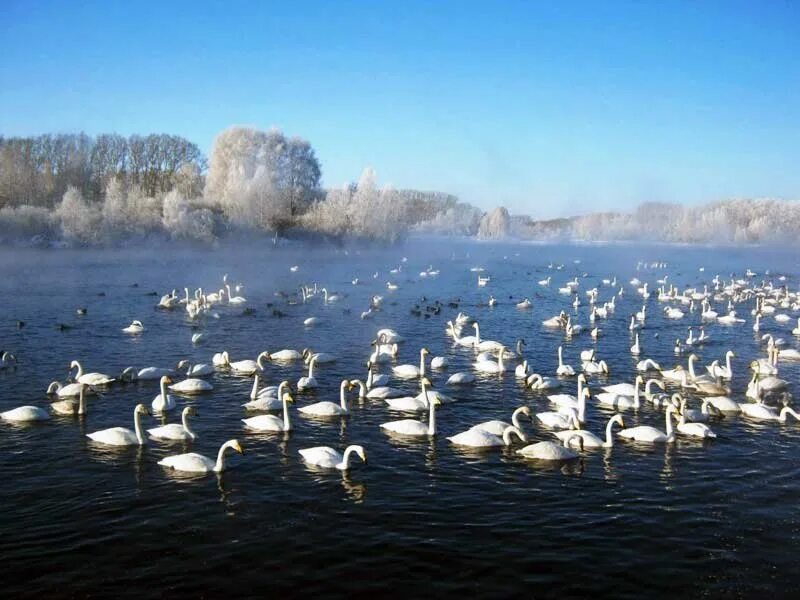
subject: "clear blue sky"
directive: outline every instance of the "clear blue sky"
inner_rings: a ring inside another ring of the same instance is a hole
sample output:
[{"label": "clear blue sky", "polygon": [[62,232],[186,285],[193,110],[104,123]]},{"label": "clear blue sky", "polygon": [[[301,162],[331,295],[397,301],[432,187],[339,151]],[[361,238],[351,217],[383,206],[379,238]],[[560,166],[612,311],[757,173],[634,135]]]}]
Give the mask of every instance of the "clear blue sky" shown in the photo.
[{"label": "clear blue sky", "polygon": [[1,0],[0,5],[0,132],[8,136],[60,131],[139,133],[170,132],[192,139],[208,152],[217,133],[231,124],[276,127],[311,140],[322,163],[325,186],[356,179],[364,166],[375,167],[381,181],[395,186],[450,191],[486,209],[503,203],[513,212],[547,216],[632,207],[646,199],[692,203],[735,196],[800,197],[800,2],[573,2],[368,2],[40,2]]}]

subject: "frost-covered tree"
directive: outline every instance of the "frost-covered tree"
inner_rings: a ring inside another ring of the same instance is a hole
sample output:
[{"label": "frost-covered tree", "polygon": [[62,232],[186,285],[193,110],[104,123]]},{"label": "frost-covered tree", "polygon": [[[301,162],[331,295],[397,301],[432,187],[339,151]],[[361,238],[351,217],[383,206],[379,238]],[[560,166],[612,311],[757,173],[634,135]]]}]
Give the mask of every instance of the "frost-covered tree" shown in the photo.
[{"label": "frost-covered tree", "polygon": [[188,201],[182,196],[178,190],[173,190],[165,196],[163,204],[163,212],[162,221],[164,229],[174,238],[204,241],[208,242],[214,240],[214,218],[212,212],[206,208],[193,209]]},{"label": "frost-covered tree", "polygon": [[57,207],[55,213],[60,222],[63,236],[66,240],[86,244],[96,243],[101,237],[102,216],[99,210],[85,201],[81,193],[76,187],[70,186],[65,193],[61,203]]},{"label": "frost-covered tree", "polygon": [[500,239],[508,236],[510,229],[510,217],[508,211],[505,207],[498,207],[483,217],[479,225],[478,236],[483,239]]}]

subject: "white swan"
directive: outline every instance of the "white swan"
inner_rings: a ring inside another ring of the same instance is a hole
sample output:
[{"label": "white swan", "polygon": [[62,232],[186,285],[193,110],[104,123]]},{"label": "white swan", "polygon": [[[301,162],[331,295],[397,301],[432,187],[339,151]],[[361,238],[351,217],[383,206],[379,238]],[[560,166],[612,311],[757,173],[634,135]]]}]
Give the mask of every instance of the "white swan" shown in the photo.
[{"label": "white swan", "polygon": [[283,381],[276,387],[272,386],[259,390],[259,375],[254,376],[254,383],[250,395],[250,400],[242,405],[245,409],[250,410],[271,411],[282,409],[282,398],[289,386],[289,381]]},{"label": "white swan", "polygon": [[573,437],[579,439],[579,446],[583,451],[583,438],[579,435],[575,435],[570,437],[562,444],[546,441],[535,443],[518,450],[516,453],[526,458],[534,459],[544,461],[566,461],[578,458],[579,454],[570,448],[568,446]]},{"label": "white swan", "polygon": [[134,410],[134,431],[123,427],[114,427],[87,434],[87,437],[96,442],[108,445],[118,446],[139,445],[144,445],[146,441],[141,428],[141,414],[149,415],[150,413],[146,407],[142,404],[138,404]]},{"label": "white swan", "polygon": [[[46,392],[48,396],[54,394],[59,398],[72,398],[77,397],[80,395],[82,387],[87,384],[72,383],[63,386],[60,382],[54,381],[49,384]],[[97,393],[88,385],[85,392],[88,395]]]},{"label": "white swan", "polygon": [[206,363],[201,363],[193,365],[187,360],[181,360],[178,364],[178,369],[186,369],[185,373],[187,377],[203,377],[212,375],[215,371],[214,367]]},{"label": "white swan", "polygon": [[197,473],[205,473],[212,472],[219,473],[225,470],[226,466],[225,455],[225,451],[230,448],[240,454],[244,454],[244,450],[236,439],[225,442],[219,449],[216,461],[197,453],[190,453],[168,456],[159,461],[158,464],[179,471]]},{"label": "white swan", "polygon": [[579,409],[580,399],[583,395],[583,386],[586,382],[586,378],[583,374],[579,374],[577,380],[577,392],[575,396],[568,394],[553,394],[547,396],[548,400],[560,408],[573,408],[577,410]]},{"label": "white swan", "polygon": [[476,448],[488,448],[504,446],[510,446],[512,443],[512,435],[517,435],[522,442],[526,441],[521,431],[517,428],[513,426],[508,426],[500,436],[481,429],[472,428],[463,432],[446,438],[455,445]]},{"label": "white swan", "polygon": [[160,380],[160,392],[153,400],[151,404],[152,411],[155,413],[160,413],[165,411],[174,409],[177,405],[174,396],[167,394],[167,385],[172,383],[172,380],[167,376],[162,376]]},{"label": "white swan", "polygon": [[490,374],[498,374],[506,372],[506,367],[504,363],[503,356],[505,350],[505,346],[500,346],[497,362],[490,360],[484,360],[473,363],[473,368],[479,372]]},{"label": "white swan", "polygon": [[314,368],[317,362],[315,357],[312,357],[308,364],[308,372],[307,376],[300,377],[297,383],[297,388],[299,392],[306,389],[318,388],[318,383],[314,375]]},{"label": "white swan", "polygon": [[531,417],[531,409],[525,406],[521,406],[514,410],[511,417],[511,424],[500,420],[491,420],[476,425],[471,428],[473,430],[481,430],[501,437],[509,427],[513,427],[519,430],[519,436],[524,442],[527,438],[524,433],[521,425],[519,421],[519,415],[524,414],[530,419]]},{"label": "white swan", "polygon": [[[432,385],[430,381],[424,376],[421,380],[422,393],[417,396],[407,396],[395,398],[386,398],[386,402],[389,407],[394,410],[409,412],[419,412],[428,410],[431,401],[435,397],[429,397],[428,387]],[[441,402],[441,398],[437,399]]]},{"label": "white swan", "polygon": [[639,372],[660,371],[661,369],[660,365],[655,361],[651,359],[645,359],[638,362],[635,369]]},{"label": "white swan", "polygon": [[133,320],[130,325],[121,330],[126,333],[136,334],[144,332],[144,327],[141,321],[137,320]]},{"label": "white swan", "polygon": [[350,380],[343,379],[340,386],[340,400],[339,404],[329,401],[322,401],[298,408],[298,411],[305,415],[318,416],[330,416],[345,415],[349,414],[347,403],[346,390],[352,387]]},{"label": "white swan", "polygon": [[467,372],[458,372],[449,376],[446,382],[446,385],[465,385],[474,383],[476,381],[476,377],[473,373]]},{"label": "white swan", "polygon": [[77,369],[75,377],[76,382],[81,383],[85,383],[92,386],[100,386],[107,385],[115,381],[115,379],[105,374],[95,372],[89,373],[84,373],[81,365],[77,360],[73,360],[70,365],[70,370],[74,368]]},{"label": "white swan", "polygon": [[350,456],[354,453],[358,455],[365,464],[367,463],[367,456],[363,447],[359,445],[349,445],[342,454],[330,447],[323,446],[301,449],[298,452],[306,463],[313,466],[322,468],[335,469],[345,471],[350,468]]},{"label": "white swan", "polygon": [[371,390],[378,387],[387,386],[389,382],[389,376],[386,374],[376,374],[373,368],[374,363],[368,361],[367,367],[368,369],[368,373],[366,381],[366,386],[368,390]]},{"label": "white swan", "polygon": [[56,414],[63,415],[74,416],[76,415],[81,416],[87,414],[86,403],[86,394],[90,391],[90,387],[86,384],[79,384],[80,388],[79,393],[79,398],[77,401],[73,398],[58,401],[51,403],[51,408]]},{"label": "white swan", "polygon": [[7,421],[14,422],[21,422],[44,421],[50,419],[50,414],[44,409],[30,405],[24,405],[11,410],[0,413],[0,418]]},{"label": "white swan", "polygon": [[635,341],[633,345],[631,346],[630,350],[631,354],[635,355],[639,355],[641,352],[641,348],[639,340],[639,335],[637,332],[635,335]]},{"label": "white swan", "polygon": [[539,391],[550,390],[561,388],[561,382],[556,379],[549,377],[542,377],[540,374],[534,373],[526,379],[526,383],[531,389]]},{"label": "white swan", "polygon": [[585,373],[592,374],[609,374],[609,368],[607,364],[604,360],[602,360],[598,362],[592,361],[586,361],[582,363],[582,368]]},{"label": "white swan", "polygon": [[671,404],[666,407],[666,433],[661,431],[654,427],[650,426],[640,426],[619,430],[618,435],[622,438],[645,443],[671,443],[675,441],[675,434],[672,423],[672,414],[677,410],[675,406]]},{"label": "white swan", "polygon": [[410,364],[404,364],[392,367],[392,370],[395,375],[402,378],[425,377],[425,358],[429,351],[424,347],[420,349],[420,367]]},{"label": "white swan", "polygon": [[555,429],[568,429],[570,428],[579,429],[580,425],[578,417],[578,412],[572,408],[568,408],[561,411],[551,411],[539,412],[535,414],[535,418],[541,423],[546,426]]},{"label": "white swan", "polygon": [[212,358],[212,365],[218,368],[227,368],[230,364],[229,356],[227,351],[222,351],[224,352],[214,354]]},{"label": "white swan", "polygon": [[563,363],[562,354],[562,346],[559,346],[557,351],[558,357],[558,366],[556,372],[558,376],[575,376],[575,371],[572,366]]},{"label": "white swan", "polygon": [[752,419],[783,422],[787,422],[787,415],[792,415],[796,420],[800,420],[800,415],[790,407],[786,406],[782,407],[780,412],[775,408],[766,405],[760,402],[754,403],[740,403],[740,407],[743,415]]},{"label": "white swan", "polygon": [[612,430],[614,423],[624,428],[624,422],[622,414],[614,414],[608,421],[605,430],[605,440],[599,437],[595,434],[586,430],[569,430],[553,432],[562,442],[568,445],[570,440],[575,436],[579,436],[582,439],[584,448],[609,448],[613,446],[613,441]]},{"label": "white swan", "polygon": [[280,400],[283,408],[283,418],[281,419],[273,415],[258,415],[253,417],[241,419],[247,428],[260,431],[288,432],[292,430],[288,405],[293,399],[290,393],[283,393]]},{"label": "white swan", "polygon": [[737,413],[741,412],[741,407],[739,403],[726,396],[710,396],[704,399],[707,402],[718,410],[723,413]]},{"label": "white swan", "polygon": [[527,377],[531,374],[528,362],[527,360],[523,360],[523,363],[516,366],[515,371],[515,377],[527,379]]},{"label": "white swan", "polygon": [[685,410],[686,398],[680,398],[680,409],[677,415],[679,419],[676,429],[678,433],[691,437],[708,438],[716,438],[716,435],[708,426],[701,422],[693,421],[691,422],[687,421],[687,416]]},{"label": "white swan", "polygon": [[162,440],[181,441],[195,440],[197,436],[191,429],[189,425],[189,416],[193,416],[197,414],[194,408],[188,406],[183,409],[181,417],[181,424],[173,423],[146,430],[152,439]]},{"label": "white swan", "polygon": [[449,362],[447,358],[440,356],[436,356],[431,359],[431,368],[438,370],[445,369],[449,366]]},{"label": "white swan", "polygon": [[436,426],[435,409],[440,402],[434,399],[430,404],[428,424],[414,419],[408,419],[386,422],[380,425],[381,429],[388,433],[392,433],[409,436],[415,436],[419,437],[424,436],[435,436],[437,432]]},{"label": "white swan", "polygon": [[481,340],[480,333],[480,328],[478,323],[474,321],[473,326],[475,330],[475,336],[476,340],[475,347],[480,351],[494,351],[498,350],[504,346],[500,342],[492,340]]},{"label": "white swan", "polygon": [[168,386],[170,390],[182,394],[197,394],[207,392],[213,390],[213,385],[207,381],[197,378],[191,377]]},{"label": "white swan", "polygon": [[228,363],[228,366],[233,374],[249,376],[259,371],[264,371],[265,367],[262,361],[271,360],[270,354],[266,351],[260,353],[255,360],[247,359]]},{"label": "white swan", "polygon": [[706,366],[708,373],[715,378],[720,377],[724,379],[732,379],[732,372],[731,359],[735,356],[734,351],[727,351],[725,356],[726,362],[726,366],[720,366],[718,361],[714,361],[711,366]]}]

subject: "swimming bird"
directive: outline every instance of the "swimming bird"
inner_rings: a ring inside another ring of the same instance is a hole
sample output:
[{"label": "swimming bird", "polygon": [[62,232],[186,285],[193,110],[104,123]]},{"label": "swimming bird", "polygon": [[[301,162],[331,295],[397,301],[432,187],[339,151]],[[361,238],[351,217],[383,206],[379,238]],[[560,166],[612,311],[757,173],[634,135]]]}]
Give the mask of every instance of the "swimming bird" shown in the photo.
[{"label": "swimming bird", "polygon": [[219,473],[225,470],[226,466],[225,454],[226,450],[231,449],[240,454],[244,454],[244,450],[237,439],[226,441],[219,449],[216,461],[197,453],[188,453],[168,456],[159,461],[158,464],[178,471],[194,473],[205,473],[212,472]]}]

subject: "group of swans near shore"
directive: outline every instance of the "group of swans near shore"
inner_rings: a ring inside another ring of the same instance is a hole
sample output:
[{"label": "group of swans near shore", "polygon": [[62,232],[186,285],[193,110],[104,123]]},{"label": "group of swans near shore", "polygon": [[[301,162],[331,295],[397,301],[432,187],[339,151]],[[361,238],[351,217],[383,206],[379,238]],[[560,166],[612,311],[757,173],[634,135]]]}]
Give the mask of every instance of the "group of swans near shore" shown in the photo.
[{"label": "group of swans near shore", "polygon": [[[461,312],[449,322],[447,332],[455,347],[475,351],[474,371],[482,376],[503,376],[509,369],[508,360],[520,384],[536,393],[559,389],[567,379],[577,376],[577,395],[552,394],[547,397],[557,410],[537,411],[522,405],[513,411],[510,423],[497,419],[480,423],[447,438],[454,446],[477,448],[509,447],[530,441],[521,416],[545,429],[559,441],[534,442],[514,451],[522,457],[550,461],[572,460],[588,450],[614,446],[614,425],[619,438],[641,443],[673,443],[679,435],[710,440],[718,436],[706,423],[735,413],[754,420],[782,423],[800,416],[789,404],[788,382],[777,375],[779,361],[800,360],[800,352],[768,333],[764,337],[769,357],[750,362],[752,374],[743,403],[731,399],[729,383],[734,379],[733,350],[705,367],[706,374],[696,372],[697,354],[689,354],[686,364],[666,369],[650,358],[637,359],[644,351],[640,336],[648,323],[647,302],[653,301],[647,283],[634,291],[646,303],[631,317],[632,353],[635,358],[636,381],[606,385],[593,394],[586,376],[609,376],[608,362],[599,359],[596,347],[581,352],[581,374],[564,361],[563,347],[558,345],[555,378],[533,372],[534,361],[524,355],[524,341],[519,339],[515,353],[504,342],[481,338],[479,322]],[[287,433],[293,430],[289,405],[296,400],[288,380],[260,389],[260,381],[270,369],[268,363],[305,362],[309,371],[295,386],[299,393],[318,387],[314,368],[338,360],[334,354],[304,350],[261,351],[254,359],[231,360],[227,351],[215,353],[210,364],[194,364],[179,360],[175,369],[152,367],[125,369],[119,378],[99,372],[85,372],[79,361],[70,362],[74,383],[53,382],[46,391],[59,399],[49,405],[55,415],[85,417],[88,412],[87,399],[117,382],[158,381],[160,390],[149,409],[142,403],[135,405],[133,429],[114,427],[86,434],[92,442],[109,446],[131,446],[146,444],[141,417],[176,410],[179,400],[168,393],[189,394],[213,391],[213,385],[204,379],[224,370],[237,377],[254,377],[249,400],[241,405],[246,411],[282,411],[282,417],[264,413],[242,419],[244,430]],[[383,422],[379,428],[391,435],[426,438],[438,435],[436,409],[453,399],[433,389],[427,365],[428,349],[419,348],[419,364],[391,365],[391,375],[375,373],[379,365],[397,361],[404,338],[395,329],[379,329],[367,365],[366,383],[358,378],[341,380],[339,402],[325,400],[298,407],[298,413],[307,417],[347,417],[350,413],[347,394],[357,388],[359,399],[382,399],[390,410],[428,413],[426,420],[404,419]],[[666,287],[665,276],[654,300],[661,302],[689,302],[689,308],[664,307],[664,319],[679,320],[693,314],[693,302],[700,301],[702,322],[733,326],[744,323],[732,306],[756,298],[754,331],[762,331],[764,315],[774,314],[775,323],[790,323],[789,315],[773,311],[777,305],[787,310],[800,310],[800,296],[764,283],[755,294],[740,280],[725,286],[717,277],[713,293],[707,285],[703,292]],[[219,472],[225,469],[227,450],[244,453],[239,440],[232,439],[221,445],[215,460],[193,452],[168,456],[158,463],[174,470],[196,473]],[[329,446],[300,449],[301,458],[312,467],[347,470],[353,454],[366,463],[366,452],[361,445],[350,445],[341,453]],[[197,412],[192,405],[183,407],[180,423],[169,423],[145,430],[151,440],[193,442],[198,438],[189,421]],[[174,293],[161,298],[163,304],[205,305],[225,299],[229,305],[245,304],[245,298],[233,294],[227,281],[220,292],[201,302],[202,294],[180,300]],[[626,427],[623,412],[639,410],[646,406],[664,410],[665,430],[649,425]],[[41,407],[26,405],[0,413],[2,420],[19,423],[50,420],[50,412]],[[545,329],[560,329],[569,341],[585,330],[563,309],[559,315],[540,322]],[[616,296],[597,307],[599,291],[589,290],[590,321],[613,318]],[[603,437],[584,428],[588,410],[620,411],[608,416]],[[405,397],[402,390],[390,387],[391,377],[419,382],[421,393]],[[461,387],[478,382],[474,373],[465,371],[449,374],[446,384]],[[710,339],[703,327],[697,339],[690,328],[686,342],[677,341],[676,350],[702,345]],[[558,290],[576,299],[580,285],[577,276]],[[448,356],[437,356],[430,360],[431,372],[448,369]],[[13,353],[0,352],[0,368],[10,369],[18,363]],[[337,303],[343,297],[322,287],[323,304]],[[145,332],[141,321],[135,319],[123,332],[137,334]],[[723,316],[711,305],[711,299],[729,304]],[[303,302],[309,302],[317,288],[303,288]],[[690,408],[688,393],[699,397],[700,408]],[[678,386],[682,393],[664,394],[665,385]],[[517,308],[534,308],[527,297],[516,304]],[[379,312],[381,304],[371,297],[369,310]],[[475,336],[460,335],[466,325],[473,327]],[[186,378],[176,383],[172,378],[185,371]],[[550,285],[550,277],[539,282],[543,288]],[[800,320],[792,333],[800,336]],[[662,393],[652,393],[652,386],[661,387]],[[597,327],[591,337],[597,342]]]}]

